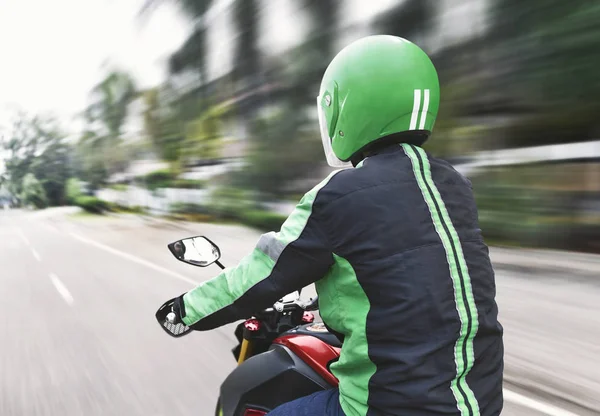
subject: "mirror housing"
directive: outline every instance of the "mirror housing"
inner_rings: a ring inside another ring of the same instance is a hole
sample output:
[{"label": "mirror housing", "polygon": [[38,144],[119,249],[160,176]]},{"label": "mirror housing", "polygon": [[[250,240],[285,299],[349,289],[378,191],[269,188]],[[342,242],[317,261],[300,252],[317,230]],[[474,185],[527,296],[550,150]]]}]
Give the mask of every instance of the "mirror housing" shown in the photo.
[{"label": "mirror housing", "polygon": [[221,256],[221,252],[217,245],[207,238],[203,236],[197,236],[184,239],[182,239],[167,245],[172,254],[179,260],[185,263],[200,267],[206,267],[214,263],[217,263]]}]

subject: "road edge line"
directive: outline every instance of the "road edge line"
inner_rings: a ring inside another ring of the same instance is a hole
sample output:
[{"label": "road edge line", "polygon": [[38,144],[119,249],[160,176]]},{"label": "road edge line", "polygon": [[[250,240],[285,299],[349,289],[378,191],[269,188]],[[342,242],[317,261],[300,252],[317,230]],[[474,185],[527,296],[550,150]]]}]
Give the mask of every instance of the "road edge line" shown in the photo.
[{"label": "road edge line", "polygon": [[70,292],[64,283],[60,280],[56,274],[50,272],[49,277],[55,288],[62,297],[66,303],[70,306],[74,303],[74,299]]},{"label": "road edge line", "polygon": [[80,241],[113,254],[145,266],[173,277],[197,287],[200,283],[164,267],[160,266],[131,254],[123,252],[111,247],[93,240],[86,238],[72,232],[69,234],[74,238]]}]

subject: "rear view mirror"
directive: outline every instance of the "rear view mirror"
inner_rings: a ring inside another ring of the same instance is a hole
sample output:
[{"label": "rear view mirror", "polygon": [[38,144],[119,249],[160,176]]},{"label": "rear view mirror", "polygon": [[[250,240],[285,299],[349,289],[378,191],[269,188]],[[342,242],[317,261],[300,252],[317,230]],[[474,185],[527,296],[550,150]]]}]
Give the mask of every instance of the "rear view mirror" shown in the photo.
[{"label": "rear view mirror", "polygon": [[201,267],[205,267],[217,262],[221,256],[219,248],[211,241],[207,238],[202,236],[196,236],[177,241],[168,245],[169,249],[176,258],[181,261],[189,264]]}]

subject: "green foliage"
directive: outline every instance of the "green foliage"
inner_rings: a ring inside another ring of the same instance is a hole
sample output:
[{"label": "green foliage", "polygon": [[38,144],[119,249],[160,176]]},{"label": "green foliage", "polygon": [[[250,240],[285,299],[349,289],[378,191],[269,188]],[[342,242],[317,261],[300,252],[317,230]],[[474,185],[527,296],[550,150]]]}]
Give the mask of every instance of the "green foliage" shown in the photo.
[{"label": "green foliage", "polygon": [[210,221],[215,219],[235,221],[261,230],[278,230],[286,218],[285,216],[256,208],[253,203],[249,200],[247,192],[243,190],[232,188],[221,188],[213,194],[212,202],[208,206],[191,203],[178,203],[174,204],[170,207],[170,211],[176,219],[180,219],[196,221]]},{"label": "green foliage", "polygon": [[250,147],[247,157],[247,166],[242,173],[241,182],[245,187],[270,195],[280,197],[286,193],[291,182],[300,178],[304,178],[323,165],[324,159],[322,147],[316,127],[307,131],[302,127],[310,122],[302,118],[302,114],[292,108],[287,107],[270,117],[256,119],[251,130]]},{"label": "green foliage", "polygon": [[201,189],[205,187],[206,183],[205,181],[199,180],[181,179],[177,178],[177,173],[168,169],[162,169],[150,173],[142,177],[138,178],[138,182],[150,190],[154,190],[162,188],[173,188],[196,189]]},{"label": "green foliage", "polygon": [[237,219],[241,217],[240,213],[253,208],[253,204],[250,199],[248,191],[240,188],[222,187],[214,191],[211,195],[211,199],[208,205],[209,212],[219,218],[226,219]]},{"label": "green foliage", "polygon": [[249,210],[241,213],[241,222],[246,225],[265,231],[278,230],[282,227],[281,226],[286,219],[286,217],[279,214],[267,211],[259,210]]},{"label": "green foliage", "polygon": [[99,121],[101,124],[105,135],[111,138],[115,138],[120,137],[124,123],[128,113],[128,106],[137,95],[135,83],[130,75],[121,71],[112,71],[98,84],[92,90],[90,96],[92,102],[88,107],[85,114],[88,121],[92,123]]},{"label": "green foliage", "polygon": [[[543,127],[544,120],[565,115],[565,121],[574,115],[579,121],[578,129],[588,136],[593,128],[598,128],[596,115],[600,109],[597,98],[600,93],[600,79],[597,74],[600,63],[600,27],[597,23],[600,19],[600,2],[577,0],[568,1],[552,0],[532,0],[527,2],[512,0],[496,0],[492,13],[489,48],[498,64],[502,66],[493,80],[493,89],[501,90],[529,106],[537,108],[543,115],[537,123]],[[549,126],[544,133],[535,132],[542,137],[552,133],[555,126]],[[577,128],[572,121],[570,127]],[[582,117],[582,112],[588,116]]]},{"label": "green foliage", "polygon": [[172,213],[185,214],[187,213],[192,214],[211,214],[210,209],[204,205],[192,203],[175,203],[170,206],[170,210]]},{"label": "green foliage", "polygon": [[185,137],[183,130],[184,123],[179,113],[178,109],[169,104],[165,96],[172,92],[167,87],[150,89],[144,92],[143,97],[145,106],[143,115],[144,117],[144,128],[153,148],[160,158],[169,162],[175,162],[179,160],[181,152],[181,147]]},{"label": "green foliage", "polygon": [[48,117],[30,116],[20,113],[16,118],[2,143],[7,155],[5,162],[5,181],[8,189],[14,195],[21,195],[23,190],[23,182],[26,175],[30,173],[38,179],[44,190],[44,194],[48,204],[53,205],[61,205],[64,201],[64,190],[66,181],[70,175],[71,165],[71,147],[65,143],[64,136],[54,119]]},{"label": "green foliage", "polygon": [[162,169],[150,173],[140,178],[142,183],[147,189],[154,190],[161,188],[165,188],[176,178],[176,174],[170,170],[166,169]]},{"label": "green foliage", "polygon": [[88,124],[77,146],[76,157],[77,175],[89,183],[92,189],[97,189],[104,184],[110,175],[121,172],[127,167],[129,160],[129,149],[124,146],[122,138],[122,130],[127,117],[130,104],[137,94],[135,84],[131,76],[125,72],[114,71],[107,74],[105,78],[90,92],[90,103],[85,112],[85,117]]},{"label": "green foliage", "polygon": [[183,179],[174,179],[168,183],[166,187],[170,188],[191,189],[203,189],[206,185],[206,181],[201,180]]},{"label": "green foliage", "polygon": [[76,149],[76,175],[89,184],[90,190],[97,190],[104,184],[109,175],[107,164],[105,162],[104,150],[105,144],[103,139],[93,132],[88,131],[83,134],[78,143]]},{"label": "green foliage", "polygon": [[32,163],[31,170],[40,181],[45,191],[49,204],[54,206],[65,204],[65,186],[71,174],[70,163],[70,157],[71,147],[62,141],[62,137],[55,137],[45,148],[43,152]]},{"label": "green foliage", "polygon": [[145,210],[144,207],[138,206],[129,206],[118,204],[120,203],[105,202],[106,204],[107,210],[117,213],[145,214]]},{"label": "green foliage", "polygon": [[223,140],[221,120],[224,115],[228,110],[225,106],[216,106],[211,108],[195,119],[187,124],[185,141],[183,144],[183,152],[186,159],[216,159],[220,157],[222,148]]},{"label": "green foliage", "polygon": [[600,228],[600,216],[593,209],[586,212],[586,207],[597,205],[600,199],[589,193],[561,189],[562,184],[557,179],[569,171],[556,171],[554,166],[542,166],[535,167],[518,167],[510,169],[495,169],[473,178],[473,185],[479,212],[479,222],[484,236],[489,243],[494,244],[576,250],[593,251],[597,252],[600,248],[597,242],[597,233]]},{"label": "green foliage", "polygon": [[120,183],[116,183],[118,184],[112,184],[108,186],[108,188],[120,192],[127,191],[128,187],[128,185]]},{"label": "green foliage", "polygon": [[48,201],[43,188],[41,184],[35,176],[31,173],[27,173],[23,179],[21,199],[24,204],[29,206],[33,206],[36,208],[44,208],[48,205]]},{"label": "green foliage", "polygon": [[80,196],[75,199],[75,204],[83,209],[88,212],[96,214],[101,214],[111,209],[108,203],[96,197],[90,196]]},{"label": "green foliage", "polygon": [[78,197],[82,196],[82,193],[80,181],[76,178],[70,178],[66,184],[66,196],[67,202],[72,203],[70,204],[75,204]]}]

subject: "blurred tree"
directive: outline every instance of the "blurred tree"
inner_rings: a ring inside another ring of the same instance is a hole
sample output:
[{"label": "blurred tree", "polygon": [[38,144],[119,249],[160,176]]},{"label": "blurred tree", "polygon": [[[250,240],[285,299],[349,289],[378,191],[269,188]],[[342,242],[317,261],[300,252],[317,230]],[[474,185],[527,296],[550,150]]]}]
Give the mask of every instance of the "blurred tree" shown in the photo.
[{"label": "blurred tree", "polygon": [[289,189],[293,182],[307,177],[315,173],[315,169],[323,167],[324,157],[321,143],[317,138],[316,126],[309,125],[299,117],[297,109],[287,104],[270,116],[257,118],[254,122],[251,129],[250,148],[246,157],[246,167],[236,181],[246,187],[279,198],[288,193],[298,191]]},{"label": "blurred tree", "polygon": [[260,53],[257,45],[258,35],[258,30],[259,12],[257,0],[237,0],[233,3],[234,11],[234,20],[238,36],[234,54],[234,79],[239,82],[247,80],[250,85],[255,85],[261,81],[256,78],[260,68]]},{"label": "blurred tree", "polygon": [[377,33],[398,36],[405,38],[422,45],[425,40],[425,34],[432,28],[431,19],[434,14],[434,4],[433,0],[406,0],[397,4],[377,18],[374,23],[373,28]]},{"label": "blurred tree", "polygon": [[[212,4],[212,0],[170,0],[180,5],[183,11],[189,15],[196,18],[201,18],[208,10]],[[140,15],[144,16],[151,12],[159,5],[166,0],[146,0],[143,5],[140,11]]]},{"label": "blurred tree", "polygon": [[338,0],[303,0],[303,5],[307,10],[311,20],[311,26],[305,41],[293,51],[291,56],[285,64],[285,80],[289,88],[286,98],[294,106],[301,108],[305,106],[314,106],[317,93],[321,79],[327,66],[333,57],[337,32],[337,26],[340,3]]},{"label": "blurred tree", "polygon": [[535,113],[526,120],[521,120],[506,133],[513,139],[512,145],[531,145],[533,141],[555,142],[578,141],[595,138],[600,131],[597,115],[600,108],[597,98],[600,93],[600,79],[597,74],[600,60],[600,3],[596,1],[576,0],[569,1],[551,0],[535,0],[524,2],[513,0],[496,0],[492,9],[489,39],[494,49],[494,69],[491,84],[494,89],[500,90],[535,109]]},{"label": "blurred tree", "polygon": [[[89,156],[93,159],[101,158],[105,174],[99,181],[104,181],[108,176],[121,171],[127,166],[127,156],[122,145],[122,130],[128,114],[129,105],[137,96],[135,84],[131,76],[125,72],[117,71],[112,71],[97,85],[93,88],[90,94],[91,103],[85,111],[85,117],[88,124],[87,128],[88,133],[84,134],[86,143],[95,142],[92,146],[83,146],[79,150],[92,150],[98,153]],[[95,169],[95,174],[99,174],[100,170]]]},{"label": "blurred tree", "polygon": [[221,157],[221,150],[223,146],[222,118],[229,108],[222,106],[213,106],[201,115],[195,120],[187,124],[185,141],[183,144],[183,152],[187,160],[192,159],[217,159]]},{"label": "blurred tree", "polygon": [[334,53],[334,49],[337,32],[337,28],[340,0],[302,0],[310,15],[312,22],[309,38],[307,42],[316,55],[316,60],[321,63],[321,67],[325,67],[333,57]]},{"label": "blurred tree", "polygon": [[99,131],[109,138],[119,138],[128,113],[128,107],[131,102],[137,95],[135,84],[130,75],[124,72],[118,71],[112,71],[98,84],[93,88],[90,94],[91,103],[86,110],[85,114],[88,122],[99,127]]},{"label": "blurred tree", "polygon": [[[193,32],[178,50],[172,54],[169,60],[169,69],[172,74],[178,74],[188,71],[196,72],[200,77],[202,85],[206,82],[206,31],[205,16],[214,1],[211,0],[169,0],[179,5],[184,13],[190,17],[194,24]],[[157,6],[166,0],[146,0],[140,12],[142,16],[147,15],[154,10]]]},{"label": "blurred tree", "polygon": [[8,133],[8,139],[3,140],[3,147],[8,153],[5,163],[5,179],[8,189],[13,195],[18,196],[23,195],[24,179],[27,174],[32,174],[39,179],[39,183],[44,189],[44,199],[52,205],[62,204],[64,200],[64,187],[70,173],[69,146],[65,143],[63,134],[60,130],[55,120],[49,117],[31,116],[21,113],[17,117]]},{"label": "blurred tree", "polygon": [[85,131],[79,140],[76,147],[76,170],[77,176],[86,182],[90,190],[97,190],[105,182],[109,175],[106,169],[103,138],[98,136],[95,132]]},{"label": "blurred tree", "polygon": [[197,72],[200,77],[202,83],[206,83],[206,44],[206,31],[203,27],[195,28],[193,32],[179,49],[170,56],[169,61],[169,70],[171,74],[179,74],[189,70],[190,71]]},{"label": "blurred tree", "polygon": [[66,184],[65,190],[66,198],[67,202],[71,204],[75,204],[77,198],[83,195],[82,190],[81,184],[79,179],[75,178],[70,178]]},{"label": "blurred tree", "polygon": [[185,138],[183,131],[183,122],[180,118],[177,109],[168,104],[161,94],[161,87],[157,87],[143,92],[144,106],[144,129],[154,149],[161,159],[173,163],[179,160],[181,152],[181,146]]},{"label": "blurred tree", "polygon": [[71,147],[63,141],[62,136],[57,136],[50,139],[42,153],[35,159],[31,166],[31,171],[40,182],[44,189],[45,194],[50,205],[62,205],[65,201],[65,186],[67,181],[71,174],[71,169],[69,157]]},{"label": "blurred tree", "polygon": [[23,204],[29,206],[33,206],[37,208],[44,208],[48,205],[48,201],[45,194],[44,190],[41,184],[35,176],[31,173],[27,173],[24,178],[22,187],[21,200]]},{"label": "blurred tree", "polygon": [[9,191],[17,197],[21,195],[22,191],[23,179],[30,170],[31,165],[35,158],[39,146],[43,140],[42,125],[46,121],[36,117],[31,117],[23,113],[19,113],[13,122],[7,133],[3,138],[3,148],[8,154],[5,160],[5,180]]}]

